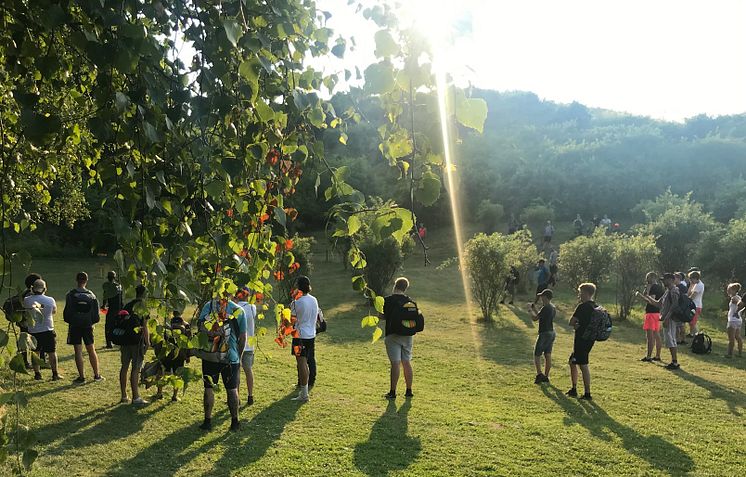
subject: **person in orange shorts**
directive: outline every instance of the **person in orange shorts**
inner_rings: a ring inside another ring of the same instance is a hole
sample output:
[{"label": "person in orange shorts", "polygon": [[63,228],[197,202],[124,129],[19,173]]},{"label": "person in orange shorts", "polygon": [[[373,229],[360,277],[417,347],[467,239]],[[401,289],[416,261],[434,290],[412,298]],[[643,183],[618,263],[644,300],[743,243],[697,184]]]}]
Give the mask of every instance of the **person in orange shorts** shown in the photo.
[{"label": "person in orange shorts", "polygon": [[[640,361],[646,362],[661,361],[660,355],[662,346],[660,331],[660,309],[657,305],[646,303],[645,314],[643,325],[643,329],[646,333],[647,347],[647,354]],[[651,296],[658,300],[662,297],[665,292],[664,288],[658,281],[658,275],[654,272],[649,272],[646,276],[646,289],[644,295]],[[655,357],[651,356],[654,348],[656,352]]]}]

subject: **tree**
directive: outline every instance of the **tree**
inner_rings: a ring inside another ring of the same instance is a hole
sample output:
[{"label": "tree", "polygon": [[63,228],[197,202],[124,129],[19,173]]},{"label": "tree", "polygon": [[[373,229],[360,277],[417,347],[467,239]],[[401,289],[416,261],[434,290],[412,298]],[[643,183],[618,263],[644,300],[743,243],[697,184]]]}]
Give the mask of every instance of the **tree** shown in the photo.
[{"label": "tree", "polygon": [[573,289],[585,282],[592,282],[598,285],[607,277],[612,269],[615,248],[614,243],[614,238],[601,229],[596,229],[591,236],[580,236],[560,246],[559,268],[562,275]]},{"label": "tree", "polygon": [[485,199],[478,205],[476,212],[476,219],[487,233],[494,233],[497,229],[498,225],[504,216],[504,210],[503,206]]},{"label": "tree", "polygon": [[619,314],[619,319],[627,319],[635,301],[635,292],[647,272],[656,268],[659,252],[654,237],[649,235],[613,235],[609,237],[613,244],[613,254],[611,270],[612,276],[616,282],[617,299],[620,307]]}]

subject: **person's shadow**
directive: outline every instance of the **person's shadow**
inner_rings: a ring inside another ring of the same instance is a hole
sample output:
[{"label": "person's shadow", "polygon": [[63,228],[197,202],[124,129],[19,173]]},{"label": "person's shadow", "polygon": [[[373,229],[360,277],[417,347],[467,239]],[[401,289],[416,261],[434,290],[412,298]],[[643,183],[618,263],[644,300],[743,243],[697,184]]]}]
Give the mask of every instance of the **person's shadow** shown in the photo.
[{"label": "person's shadow", "polygon": [[564,409],[567,414],[566,423],[576,422],[586,428],[595,437],[604,441],[610,441],[612,433],[620,439],[623,447],[630,453],[647,462],[656,469],[677,475],[685,474],[693,470],[694,463],[691,457],[682,449],[659,436],[644,436],[632,428],[616,421],[593,401],[578,401],[573,398],[568,398],[556,386],[542,386],[542,391],[546,396]]},{"label": "person's shadow", "polygon": [[395,400],[391,400],[383,414],[373,426],[368,441],[359,444],[355,447],[353,460],[357,468],[362,472],[370,476],[384,476],[393,471],[403,470],[410,466],[422,450],[420,439],[416,437],[408,436],[408,412],[411,407],[411,400],[406,400],[397,412]]},{"label": "person's shadow", "polygon": [[735,389],[727,388],[703,378],[680,369],[675,372],[677,376],[698,386],[710,392],[711,398],[721,400],[727,405],[731,413],[735,416],[743,416],[739,409],[746,408],[746,394]]}]

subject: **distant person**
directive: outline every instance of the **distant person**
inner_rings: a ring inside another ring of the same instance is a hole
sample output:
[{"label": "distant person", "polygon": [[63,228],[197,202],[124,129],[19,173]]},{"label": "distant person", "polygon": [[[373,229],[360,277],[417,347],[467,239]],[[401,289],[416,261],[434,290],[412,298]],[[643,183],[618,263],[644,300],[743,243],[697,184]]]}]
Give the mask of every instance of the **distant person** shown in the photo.
[{"label": "distant person", "polygon": [[400,375],[400,366],[403,371],[406,388],[405,397],[409,398],[413,397],[413,371],[411,363],[414,337],[404,330],[402,317],[408,314],[412,309],[419,314],[416,304],[406,293],[410,283],[406,277],[400,277],[395,280],[392,294],[385,297],[383,313],[380,317],[386,321],[385,328],[385,336],[384,340],[388,357],[390,362],[390,391],[383,396],[387,399],[395,399],[397,395],[397,387]]},{"label": "distant person", "polygon": [[99,363],[94,344],[94,325],[99,322],[99,303],[94,293],[86,288],[88,283],[88,274],[80,271],[76,276],[77,286],[66,295],[66,303],[63,312],[63,320],[69,324],[68,338],[67,343],[74,347],[75,359],[78,376],[72,383],[79,384],[86,383],[82,350],[84,343],[94,375],[94,381],[104,381],[99,371]]},{"label": "distant person", "polygon": [[[674,274],[676,278],[676,285],[679,290],[680,294],[686,295],[688,296],[689,289],[689,285],[686,279],[686,275],[682,272],[675,272]],[[686,322],[676,322],[676,330],[677,344],[687,344],[686,339]]]},{"label": "distant person", "polygon": [[240,431],[238,389],[240,382],[241,355],[246,346],[247,334],[246,320],[243,313],[235,302],[228,299],[216,297],[210,300],[202,307],[198,320],[198,325],[200,332],[208,332],[206,325],[207,320],[215,321],[215,327],[208,331],[221,333],[213,337],[213,345],[219,348],[214,352],[226,354],[220,361],[212,361],[202,358],[202,369],[204,388],[203,404],[204,410],[204,420],[199,428],[203,430],[212,430],[212,413],[214,405],[214,394],[213,385],[221,378],[227,394],[227,403],[231,416],[230,431]]},{"label": "distant person", "polygon": [[303,402],[309,402],[309,384],[311,372],[309,362],[313,360],[315,364],[315,346],[316,328],[319,312],[318,300],[310,293],[312,289],[310,279],[304,275],[297,279],[296,287],[302,294],[291,303],[291,311],[295,319],[295,329],[298,333],[293,337],[291,353],[296,359],[300,392],[293,400]]},{"label": "distant person", "polygon": [[[556,335],[553,326],[553,322],[556,315],[556,309],[551,302],[553,295],[552,290],[546,289],[539,294],[542,304],[541,310],[537,311],[534,303],[529,303],[529,313],[531,314],[533,321],[538,321],[538,335],[535,343],[534,352],[534,362],[536,370],[535,384],[545,383],[549,383],[549,376],[551,368],[551,354]],[[541,367],[541,357],[543,354],[545,364],[543,373]]]},{"label": "distant person", "polygon": [[537,264],[534,270],[536,274],[537,280],[536,298],[534,303],[537,303],[539,294],[544,290],[548,288],[550,276],[550,270],[546,267],[544,259],[540,259]]},{"label": "distant person", "polygon": [[577,214],[575,219],[573,222],[574,232],[575,230],[575,236],[578,236],[583,235],[584,229],[584,224],[580,214]]},{"label": "distant person", "polygon": [[555,248],[551,248],[549,256],[549,267],[550,275],[548,285],[555,288],[557,282],[558,268],[558,263],[559,255]]},{"label": "distant person", "polygon": [[127,328],[127,342],[120,345],[121,363],[119,377],[121,396],[120,403],[129,403],[127,391],[128,370],[129,372],[129,380],[132,392],[132,404],[137,405],[149,404],[139,394],[139,377],[144,361],[145,352],[150,345],[150,339],[147,324],[148,317],[142,314],[146,289],[144,285],[137,285],[136,290],[136,295],[135,299],[127,303],[118,314],[122,318],[121,320]]},{"label": "distant person", "polygon": [[688,295],[692,300],[696,307],[696,312],[689,324],[689,333],[687,336],[691,338],[698,332],[698,328],[697,324],[703,308],[703,295],[705,290],[705,286],[701,279],[701,273],[697,270],[689,272],[689,276],[688,274],[691,283],[689,288]]},{"label": "distant person", "polygon": [[738,357],[742,356],[743,341],[741,335],[743,320],[739,313],[739,306],[742,300],[738,294],[741,288],[740,283],[732,283],[727,286],[727,292],[729,299],[729,308],[727,320],[728,350],[725,356],[731,359],[736,341],[738,346]]},{"label": "distant person", "polygon": [[584,394],[579,398],[585,400],[592,400],[591,391],[591,377],[589,367],[589,354],[595,342],[592,340],[588,340],[583,337],[591,321],[592,316],[596,306],[593,300],[596,292],[596,286],[592,283],[583,283],[578,288],[578,296],[580,303],[575,310],[569,324],[575,330],[573,344],[573,350],[569,360],[572,388],[565,393],[571,397],[577,397],[578,367],[580,367],[584,388]]},{"label": "distant person", "polygon": [[511,213],[511,216],[509,221],[508,232],[509,235],[514,233],[518,231],[519,230],[521,226],[519,222],[517,220],[514,214]]},{"label": "distant person", "polygon": [[608,232],[610,230],[612,222],[610,218],[605,214],[603,218],[600,222],[600,226],[604,228],[604,230]]},{"label": "distant person", "polygon": [[[159,381],[166,374],[176,375],[190,360],[188,349],[180,348],[177,353],[171,353],[163,349],[163,344],[154,344],[154,349],[161,364],[161,371],[158,377]],[[172,346],[177,347],[178,343],[176,336],[180,334],[188,337],[192,337],[190,324],[184,321],[180,311],[174,310],[170,321],[168,327],[171,332],[167,340]],[[158,383],[156,394],[153,399],[163,399],[163,385]],[[178,402],[178,389],[174,386],[173,393],[171,399],[172,402]]]},{"label": "distant person", "polygon": [[601,223],[601,221],[598,217],[597,215],[593,215],[593,217],[591,223],[594,228],[594,229],[599,227]]},{"label": "distant person", "polygon": [[551,243],[553,236],[555,232],[555,228],[552,223],[551,220],[547,220],[546,224],[544,228],[544,243],[547,244]]},{"label": "distant person", "polygon": [[678,304],[680,293],[674,273],[665,273],[662,278],[665,291],[664,295],[660,299],[656,299],[648,295],[641,295],[646,302],[660,307],[663,326],[663,343],[669,349],[671,356],[671,362],[666,367],[666,369],[673,370],[677,370],[681,367],[677,359],[677,322],[673,320],[673,316]]},{"label": "distant person", "polygon": [[[56,302],[54,298],[46,295],[47,285],[42,279],[36,279],[31,288],[32,294],[24,298],[24,306],[28,313],[28,330],[36,341],[36,352],[41,353],[46,353],[49,359],[49,363],[52,373],[52,380],[57,381],[61,379],[58,370],[58,364],[56,352],[56,334],[54,328],[54,315],[57,311]],[[42,380],[39,364],[32,360],[35,380]]]},{"label": "distant person", "polygon": [[113,345],[111,341],[111,335],[113,323],[123,306],[123,296],[122,289],[115,271],[109,271],[107,274],[107,280],[103,285],[103,289],[102,308],[106,310],[105,326],[106,349],[112,349]]},{"label": "distant person", "polygon": [[520,274],[518,270],[515,266],[511,265],[508,275],[505,280],[503,292],[503,296],[500,302],[501,304],[505,304],[505,298],[508,297],[510,298],[509,305],[515,304],[514,303],[516,288],[519,281]]},{"label": "distant person", "polygon": [[615,222],[612,226],[612,233],[621,233],[621,227],[619,223],[617,222]]},{"label": "distant person", "polygon": [[[645,331],[647,344],[647,355],[640,360],[645,362],[662,361],[660,356],[662,345],[660,331],[660,306],[646,302],[643,330]],[[646,287],[643,296],[650,296],[659,301],[666,291],[658,281],[658,275],[654,272],[649,272],[646,276]],[[653,348],[655,348],[655,357],[652,356]]]},{"label": "distant person", "polygon": [[247,388],[247,405],[253,405],[254,401],[253,391],[254,387],[254,379],[253,368],[255,347],[252,339],[255,335],[255,321],[257,313],[256,309],[256,305],[249,303],[251,292],[248,287],[243,287],[236,295],[236,304],[243,310],[246,321],[247,338],[243,353],[241,357],[241,365],[245,375]]}]

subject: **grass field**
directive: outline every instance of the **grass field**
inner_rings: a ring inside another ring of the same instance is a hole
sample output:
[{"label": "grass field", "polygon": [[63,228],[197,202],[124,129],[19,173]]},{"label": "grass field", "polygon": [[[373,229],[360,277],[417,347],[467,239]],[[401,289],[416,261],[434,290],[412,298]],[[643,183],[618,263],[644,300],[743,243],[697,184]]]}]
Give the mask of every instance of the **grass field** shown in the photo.
[{"label": "grass field", "polygon": [[[229,419],[222,392],[217,399],[214,431],[206,433],[197,429],[202,417],[202,392],[198,383],[189,388],[180,404],[160,401],[141,408],[118,404],[119,351],[102,350],[102,325],[95,330],[105,382],[73,386],[75,374],[71,348],[63,343],[67,330],[59,315],[56,321],[65,381],[51,383],[48,370],[43,382],[27,381],[32,401],[23,416],[38,433],[40,456],[32,475],[190,476],[405,475],[740,475],[743,471],[746,399],[746,359],[723,359],[725,345],[722,312],[708,307],[702,323],[714,339],[713,354],[702,356],[681,352],[681,371],[669,372],[659,365],[638,362],[645,352],[639,318],[617,325],[610,341],[598,343],[591,354],[594,402],[588,404],[563,396],[569,385],[567,360],[573,337],[566,323],[575,301],[569,290],[560,293],[552,384],[533,385],[532,347],[537,329],[524,311],[527,296],[515,307],[502,307],[495,323],[483,324],[468,314],[457,270],[424,267],[420,254],[406,262],[405,273],[412,281],[411,295],[417,299],[427,319],[426,331],[416,337],[414,352],[415,398],[388,402],[381,397],[388,389],[388,366],[383,343],[370,344],[370,329],[360,328],[360,318],[370,311],[350,287],[349,276],[338,263],[325,263],[322,250],[315,255],[314,292],[325,312],[330,330],[317,339],[318,379],[309,403],[301,406],[288,399],[295,394],[295,367],[288,350],[278,348],[269,336],[261,342],[256,364],[255,406],[241,408],[242,431],[228,432]],[[33,267],[50,281],[50,293],[61,301],[78,267],[94,272],[93,290],[100,293],[101,281],[96,261],[63,262],[39,261]],[[431,230],[432,257],[435,264],[454,253],[450,240]],[[722,302],[712,289],[704,298],[712,305]]]}]

